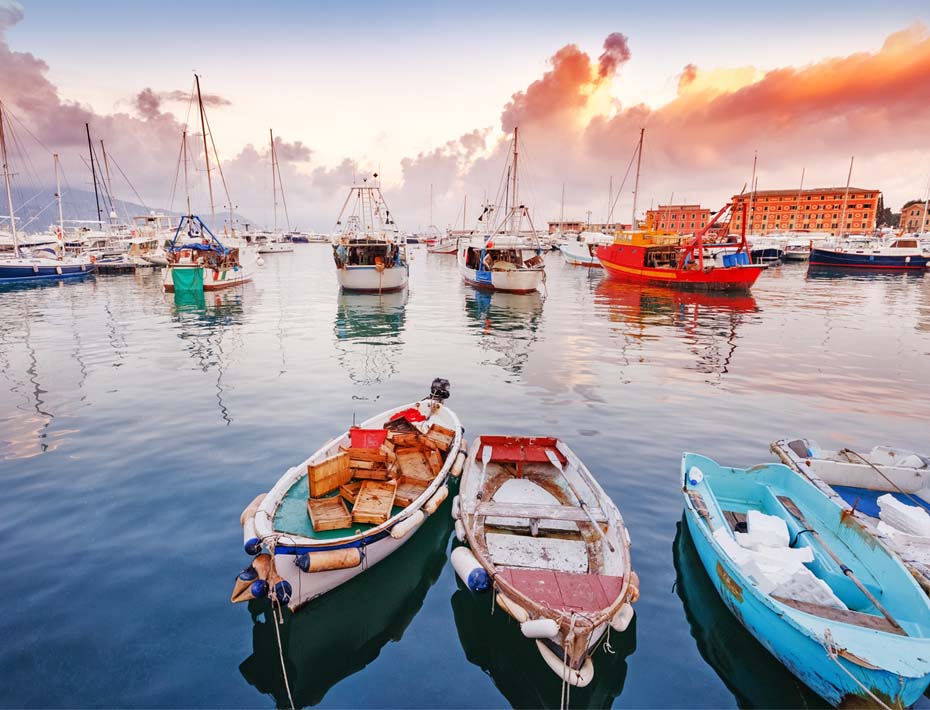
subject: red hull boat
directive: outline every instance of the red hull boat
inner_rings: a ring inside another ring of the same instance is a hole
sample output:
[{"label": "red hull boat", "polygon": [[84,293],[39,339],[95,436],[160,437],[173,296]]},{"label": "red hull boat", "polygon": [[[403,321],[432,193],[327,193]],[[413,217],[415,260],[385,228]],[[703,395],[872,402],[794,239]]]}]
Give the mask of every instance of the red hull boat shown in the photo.
[{"label": "red hull boat", "polygon": [[679,237],[643,232],[637,232],[618,238],[613,244],[598,246],[597,257],[610,278],[637,283],[661,284],[673,287],[715,290],[748,290],[754,283],[765,266],[753,264],[745,236],[745,216],[740,241],[734,244],[734,252],[722,255],[722,263],[705,259],[703,236],[733,204],[728,204],[718,212],[708,225],[686,244]]}]

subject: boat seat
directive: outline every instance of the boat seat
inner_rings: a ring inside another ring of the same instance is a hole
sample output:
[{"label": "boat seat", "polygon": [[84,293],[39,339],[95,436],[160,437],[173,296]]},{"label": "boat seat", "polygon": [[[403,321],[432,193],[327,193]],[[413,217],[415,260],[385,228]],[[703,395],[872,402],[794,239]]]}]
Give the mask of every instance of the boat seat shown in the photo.
[{"label": "boat seat", "polygon": [[[480,502],[475,511],[476,515],[488,517],[523,518],[546,520],[558,520],[576,522],[590,522],[590,518],[581,507],[566,505],[547,505],[523,503],[491,502]],[[588,506],[588,509],[595,520],[599,523],[604,524],[608,522],[607,516],[600,508]]]},{"label": "boat seat", "polygon": [[803,612],[822,618],[883,632],[901,635],[908,635],[904,631],[896,627],[883,617],[855,611],[816,604],[772,595],[772,599]]},{"label": "boat seat", "polygon": [[620,595],[623,585],[623,576],[564,572],[532,568],[498,567],[496,575],[531,599],[544,606],[554,609],[591,613],[600,611],[608,607]]}]

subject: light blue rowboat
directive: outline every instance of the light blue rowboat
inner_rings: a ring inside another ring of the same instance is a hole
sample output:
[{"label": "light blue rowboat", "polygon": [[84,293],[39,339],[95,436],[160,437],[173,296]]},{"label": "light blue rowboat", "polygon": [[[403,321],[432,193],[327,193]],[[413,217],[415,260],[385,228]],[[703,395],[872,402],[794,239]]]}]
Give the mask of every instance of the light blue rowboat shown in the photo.
[{"label": "light blue rowboat", "polygon": [[[686,520],[699,556],[721,598],[739,621],[800,680],[833,705],[862,703],[904,708],[916,702],[930,682],[930,601],[897,558],[882,546],[858,523],[810,483],[782,464],[765,464],[745,470],[723,467],[707,457],[685,453],[681,461]],[[804,566],[825,583],[849,610],[787,598],[774,591],[762,592],[769,583],[754,576],[751,565],[740,566],[732,557],[743,548],[736,542],[735,529],[751,509],[782,518],[787,524],[791,546],[812,549],[813,561]],[[827,549],[832,550],[894,621],[889,621],[833,559]]]}]

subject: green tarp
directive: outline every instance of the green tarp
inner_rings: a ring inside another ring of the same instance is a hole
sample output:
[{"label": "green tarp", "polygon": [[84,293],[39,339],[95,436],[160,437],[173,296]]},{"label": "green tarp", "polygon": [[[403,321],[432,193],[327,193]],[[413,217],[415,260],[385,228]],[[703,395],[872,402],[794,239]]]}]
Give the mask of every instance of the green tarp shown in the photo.
[{"label": "green tarp", "polygon": [[175,292],[182,292],[203,291],[203,270],[199,268],[172,268],[172,279]]}]

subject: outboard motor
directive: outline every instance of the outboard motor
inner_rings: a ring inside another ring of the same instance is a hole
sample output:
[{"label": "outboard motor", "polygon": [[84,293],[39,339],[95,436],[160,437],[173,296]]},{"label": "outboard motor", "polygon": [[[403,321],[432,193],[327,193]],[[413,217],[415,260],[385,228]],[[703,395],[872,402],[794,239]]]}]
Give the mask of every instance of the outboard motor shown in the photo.
[{"label": "outboard motor", "polygon": [[440,404],[450,397],[450,384],[448,380],[443,378],[435,378],[431,385],[429,398],[435,402]]}]

